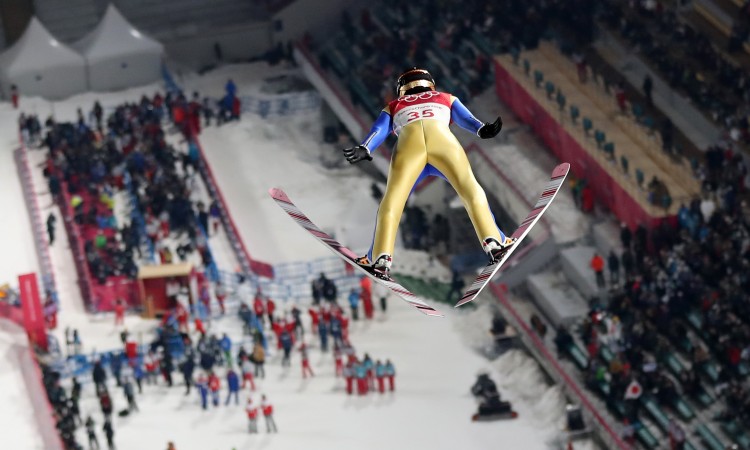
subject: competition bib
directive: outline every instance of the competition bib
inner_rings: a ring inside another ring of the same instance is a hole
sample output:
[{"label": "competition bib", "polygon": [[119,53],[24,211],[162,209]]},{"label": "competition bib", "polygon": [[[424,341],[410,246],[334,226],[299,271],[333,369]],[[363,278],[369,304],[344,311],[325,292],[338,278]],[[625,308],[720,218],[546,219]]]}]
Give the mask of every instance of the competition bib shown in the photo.
[{"label": "competition bib", "polygon": [[434,91],[430,91],[421,93],[403,96],[389,104],[392,117],[393,127],[394,133],[398,135],[401,129],[408,124],[420,120],[437,120],[449,125],[451,117],[450,102],[450,95]]}]

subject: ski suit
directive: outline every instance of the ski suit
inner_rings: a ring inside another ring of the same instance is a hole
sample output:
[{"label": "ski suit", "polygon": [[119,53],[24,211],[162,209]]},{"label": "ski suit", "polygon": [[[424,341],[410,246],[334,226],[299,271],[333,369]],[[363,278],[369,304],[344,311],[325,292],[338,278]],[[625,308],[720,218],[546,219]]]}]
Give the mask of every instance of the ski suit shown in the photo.
[{"label": "ski suit", "polygon": [[476,180],[465,152],[448,127],[453,121],[463,128],[476,134],[483,125],[457,98],[447,93],[429,91],[416,94],[404,95],[392,101],[382,110],[362,144],[371,152],[380,146],[392,131],[398,138],[391,160],[386,189],[378,211],[374,239],[368,255],[370,260],[382,254],[393,255],[397,230],[405,204],[414,187],[427,176],[439,176],[447,180],[457,192],[468,213],[480,242],[491,236],[503,243],[506,236],[497,228],[484,191]]}]

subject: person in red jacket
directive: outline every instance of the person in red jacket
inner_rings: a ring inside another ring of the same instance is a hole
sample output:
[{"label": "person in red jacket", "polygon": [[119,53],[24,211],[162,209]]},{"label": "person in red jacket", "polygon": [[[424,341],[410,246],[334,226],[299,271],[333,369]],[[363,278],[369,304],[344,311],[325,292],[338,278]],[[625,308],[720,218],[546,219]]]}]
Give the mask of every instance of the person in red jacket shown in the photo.
[{"label": "person in red jacket", "polygon": [[334,353],[335,365],[335,376],[337,377],[342,376],[343,370],[343,356],[339,346],[335,344],[333,355]]},{"label": "person in red jacket", "polygon": [[372,300],[372,283],[370,277],[361,277],[360,282],[360,297],[363,305],[364,313],[366,319],[373,319],[374,307]]},{"label": "person in red jacket", "polygon": [[300,347],[301,356],[302,364],[302,374],[303,378],[307,378],[307,375],[309,371],[310,378],[311,377],[315,376],[310,366],[309,361],[306,345],[303,342]]},{"label": "person in red jacket", "polygon": [[195,317],[194,322],[195,327],[196,331],[200,333],[202,336],[206,336],[206,331],[205,326],[203,322],[199,317]]},{"label": "person in red jacket", "polygon": [[180,332],[188,333],[188,326],[189,316],[187,310],[183,306],[178,304],[177,308],[176,317],[178,324],[178,328]]},{"label": "person in red jacket", "polygon": [[596,277],[596,281],[599,289],[604,289],[605,285],[604,272],[604,267],[605,263],[602,257],[595,252],[590,262],[590,266],[595,273]]},{"label": "person in red jacket", "polygon": [[115,318],[115,326],[122,325],[124,324],[125,305],[123,300],[117,299],[114,306]]},{"label": "person in red jacket", "polygon": [[208,381],[209,390],[211,391],[212,401],[216,408],[219,404],[219,393],[221,382],[217,375],[212,371],[209,376]]},{"label": "person in red jacket", "polygon": [[274,323],[273,313],[274,315],[275,309],[275,302],[269,297],[267,297],[266,300],[265,310],[270,324],[271,324],[272,327]]},{"label": "person in red jacket", "polygon": [[12,86],[11,84],[11,99],[14,110],[18,108],[18,102],[19,96],[17,87],[14,83]]},{"label": "person in red jacket", "polygon": [[320,318],[318,311],[313,307],[312,307],[308,309],[308,312],[310,316],[312,325],[312,330],[317,330]]},{"label": "person in red jacket", "polygon": [[266,423],[267,433],[277,433],[277,429],[273,415],[273,407],[267,399],[265,395],[262,395],[261,407],[264,417]]},{"label": "person in red jacket", "polygon": [[265,308],[264,302],[260,293],[257,293],[254,300],[253,307],[255,313],[262,326],[263,324],[263,319]]},{"label": "person in red jacket", "polygon": [[249,420],[249,433],[257,433],[257,422],[258,408],[254,406],[253,401],[252,403],[252,398],[248,398],[247,404],[245,409]]}]

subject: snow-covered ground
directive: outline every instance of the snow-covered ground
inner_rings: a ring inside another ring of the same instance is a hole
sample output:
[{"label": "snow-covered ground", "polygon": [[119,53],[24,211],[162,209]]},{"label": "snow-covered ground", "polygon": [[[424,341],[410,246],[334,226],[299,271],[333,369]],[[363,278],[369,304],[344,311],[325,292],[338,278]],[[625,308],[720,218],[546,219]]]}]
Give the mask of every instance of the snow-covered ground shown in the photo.
[{"label": "snow-covered ground", "polygon": [[5,445],[12,443],[13,448],[24,449],[44,449],[44,442],[38,431],[34,408],[29,394],[26,390],[26,382],[20,366],[19,353],[29,351],[28,339],[23,329],[4,319],[0,319],[0,406],[0,432],[4,437]]},{"label": "snow-covered ground", "polygon": [[[141,412],[124,418],[115,416],[116,443],[122,449],[164,446],[171,439],[180,450],[215,448],[325,449],[362,448],[489,448],[499,445],[510,448],[547,449],[563,417],[561,396],[534,373],[535,363],[516,353],[491,363],[476,353],[472,342],[464,337],[466,330],[489,329],[489,315],[441,307],[446,319],[426,318],[396,299],[391,299],[388,313],[371,322],[353,323],[350,337],[359,354],[367,352],[375,359],[391,358],[397,369],[397,393],[359,398],[346,396],[342,382],[333,376],[332,358],[312,347],[310,359],[317,377],[302,381],[297,354],[289,371],[282,371],[277,355],[267,363],[267,379],[260,381],[260,388],[274,402],[280,434],[249,436],[242,405],[201,412],[196,394],[186,397],[181,387],[145,387],[144,395],[138,397]],[[281,186],[314,221],[353,248],[360,251],[369,245],[377,205],[370,196],[370,180],[355,167],[328,170],[319,166],[321,156],[339,149],[322,143],[322,123],[318,113],[267,121],[247,114],[241,122],[206,129],[200,139],[249,252],[257,259],[273,262],[309,260],[330,254],[296,225],[268,198],[267,188]],[[118,344],[118,332],[110,316],[87,316],[75,283],[76,274],[62,224],[58,220],[58,241],[51,250],[61,300],[60,329],[70,326],[80,329],[87,351],[94,347],[107,350]],[[521,417],[510,422],[473,423],[468,419],[477,407],[468,390],[480,370],[491,370],[504,396],[511,400]],[[85,94],[53,105],[39,100],[22,98],[23,108],[46,116],[52,109],[59,119],[72,119],[80,105],[86,112],[97,98],[106,107],[155,93],[157,85],[111,94]],[[234,67],[200,77],[183,77],[187,93],[197,88],[208,94],[220,94],[229,72],[241,91],[256,85],[269,67],[260,64]],[[101,429],[102,420],[90,384],[84,390],[83,411],[93,413]],[[214,331],[227,331],[236,341],[240,336],[237,318],[227,317],[214,323]],[[32,245],[30,231],[3,236],[3,248],[19,249],[20,241]],[[130,315],[126,320],[128,331],[147,335],[152,323]],[[37,167],[34,179],[44,218],[50,201]],[[0,410],[0,424],[6,416],[26,417],[30,413],[20,402]],[[15,126],[15,114],[3,103],[1,127]],[[9,210],[27,217],[19,191]],[[16,144],[11,138],[1,141],[0,154],[5,155]],[[120,391],[113,390],[116,411],[124,407],[124,399]],[[1,199],[15,197],[3,184]],[[14,384],[0,383],[0,392],[12,388]],[[17,263],[8,268],[10,274],[19,268]],[[80,431],[81,442],[85,442],[85,432]]]}]

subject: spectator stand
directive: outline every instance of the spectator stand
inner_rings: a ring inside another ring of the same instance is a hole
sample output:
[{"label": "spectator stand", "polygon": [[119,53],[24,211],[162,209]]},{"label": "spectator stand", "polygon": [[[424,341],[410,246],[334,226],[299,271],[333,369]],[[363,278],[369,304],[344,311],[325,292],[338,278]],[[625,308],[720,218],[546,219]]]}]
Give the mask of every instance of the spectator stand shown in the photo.
[{"label": "spectator stand", "polygon": [[[505,290],[499,284],[492,282],[489,289],[505,311],[505,315],[513,327],[520,331],[520,336],[526,347],[540,364],[547,374],[563,388],[567,397],[582,405],[588,425],[592,426],[597,436],[605,448],[612,449],[628,450],[632,448],[622,440],[619,432],[612,427],[613,419],[605,416],[603,410],[595,405],[581,386],[557,361],[547,348],[544,342],[521,317],[507,297]],[[656,442],[656,440],[646,428],[641,427],[638,432],[646,434],[646,441]],[[656,448],[654,445],[648,448]]]}]

